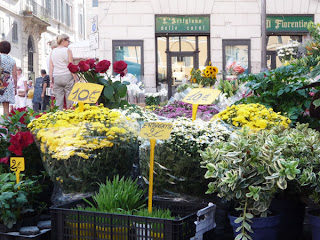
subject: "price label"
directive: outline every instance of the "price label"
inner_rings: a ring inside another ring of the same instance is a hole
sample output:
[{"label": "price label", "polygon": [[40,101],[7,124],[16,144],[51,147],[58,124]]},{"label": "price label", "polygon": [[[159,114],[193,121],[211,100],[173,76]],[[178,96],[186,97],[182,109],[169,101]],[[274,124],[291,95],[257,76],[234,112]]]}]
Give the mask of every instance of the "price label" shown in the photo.
[{"label": "price label", "polygon": [[143,138],[152,139],[159,139],[164,140],[169,138],[173,127],[172,123],[156,122],[147,122],[149,123],[144,123],[144,124],[140,132],[139,136]]},{"label": "price label", "polygon": [[68,100],[77,102],[86,103],[96,103],[98,100],[100,96],[104,86],[99,84],[89,83],[75,83],[70,94],[68,98]]},{"label": "price label", "polygon": [[11,157],[10,160],[10,170],[16,172],[20,172],[25,170],[25,162],[23,157]]},{"label": "price label", "polygon": [[208,104],[212,104],[214,100],[218,97],[221,91],[219,90],[214,89],[198,88],[194,88],[196,89],[192,89],[183,100],[183,102],[189,103],[192,104],[204,105]]}]

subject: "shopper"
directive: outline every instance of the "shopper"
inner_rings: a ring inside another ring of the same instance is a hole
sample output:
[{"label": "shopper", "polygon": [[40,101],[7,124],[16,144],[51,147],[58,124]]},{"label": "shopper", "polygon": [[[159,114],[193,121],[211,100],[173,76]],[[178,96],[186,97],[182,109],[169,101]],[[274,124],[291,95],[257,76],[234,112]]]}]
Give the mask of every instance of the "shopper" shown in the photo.
[{"label": "shopper", "polygon": [[47,75],[45,69],[41,70],[41,74],[43,78],[43,84],[41,98],[42,99],[41,110],[46,110],[49,105],[50,101],[50,97],[51,96],[47,95],[46,89],[49,88],[50,84],[50,80],[48,75]]},{"label": "shopper", "polygon": [[43,91],[43,87],[44,77],[47,76],[45,70],[41,70],[41,76],[37,78],[36,78],[34,90],[34,95],[32,100],[33,104],[33,109],[34,111],[38,111],[41,110],[42,106],[42,100],[41,96]]},{"label": "shopper", "polygon": [[7,41],[1,41],[0,44],[0,65],[3,69],[5,71],[10,74],[10,76],[7,82],[8,86],[0,92],[0,101],[3,105],[3,113],[8,115],[9,111],[9,104],[14,104],[15,102],[15,89],[17,85],[17,80],[16,63],[14,59],[10,56],[8,54],[10,53],[11,49],[11,44]]},{"label": "shopper", "polygon": [[33,105],[32,101],[34,93],[33,81],[31,80],[29,80],[28,83],[27,88],[28,86],[28,91],[26,99],[26,106],[32,109],[33,109]]},{"label": "shopper", "polygon": [[15,107],[18,108],[22,108],[26,107],[26,97],[28,92],[27,79],[23,76],[22,71],[22,70],[19,66],[17,69],[17,89],[15,99]]},{"label": "shopper", "polygon": [[77,82],[77,78],[75,74],[71,74],[71,73],[67,67],[69,63],[73,63],[73,59],[72,52],[68,47],[70,43],[69,36],[65,34],[57,35],[57,41],[58,47],[52,50],[50,61],[50,74],[49,72],[50,79],[50,83],[53,83],[54,94],[56,99],[56,106],[58,106],[59,110],[63,110],[64,97],[66,98],[67,108],[71,107],[73,102],[67,99],[70,93],[75,82]]}]

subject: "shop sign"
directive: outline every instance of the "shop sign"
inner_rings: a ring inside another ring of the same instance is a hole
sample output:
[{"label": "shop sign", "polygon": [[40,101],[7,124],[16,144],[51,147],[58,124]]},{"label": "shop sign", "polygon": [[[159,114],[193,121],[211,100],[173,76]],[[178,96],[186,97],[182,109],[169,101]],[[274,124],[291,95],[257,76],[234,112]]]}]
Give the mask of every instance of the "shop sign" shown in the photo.
[{"label": "shop sign", "polygon": [[169,33],[174,32],[174,33],[178,32],[189,33],[209,33],[210,31],[210,20],[209,16],[161,16],[157,17],[156,18],[156,33]]},{"label": "shop sign", "polygon": [[313,16],[286,16],[280,15],[278,16],[267,16],[266,23],[266,30],[269,32],[309,32],[307,27],[310,21],[313,21]]}]

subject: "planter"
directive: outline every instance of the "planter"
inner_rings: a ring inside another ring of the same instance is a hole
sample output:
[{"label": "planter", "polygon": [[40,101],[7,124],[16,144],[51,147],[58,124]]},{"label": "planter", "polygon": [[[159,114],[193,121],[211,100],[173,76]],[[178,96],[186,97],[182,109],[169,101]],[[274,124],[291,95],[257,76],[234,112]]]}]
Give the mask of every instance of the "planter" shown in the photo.
[{"label": "planter", "polygon": [[169,208],[174,216],[181,216],[179,220],[153,218],[137,216],[84,211],[72,210],[78,206],[86,206],[86,204],[82,199],[71,203],[60,206],[56,208],[51,208],[52,226],[52,239],[56,240],[69,239],[79,239],[83,240],[100,239],[125,240],[136,239],[173,240],[202,239],[197,237],[205,232],[210,230],[215,227],[214,221],[215,205],[209,206],[204,203],[179,203],[171,201],[154,201],[154,205],[158,208]]},{"label": "planter", "polygon": [[[278,235],[280,222],[280,215],[275,215],[277,216],[273,216],[261,218],[253,218],[252,220],[251,227],[254,233],[251,233],[250,236],[255,240],[276,240]],[[230,215],[227,217],[229,217],[230,223],[233,228],[234,236],[235,236],[240,232],[236,232],[236,229],[242,224],[233,222],[238,218]]]},{"label": "planter", "polygon": [[226,75],[226,80],[230,81],[237,80],[238,76],[236,75]]},{"label": "planter", "polygon": [[315,240],[320,240],[320,209],[316,209],[318,210],[314,210],[308,211],[307,216],[309,223],[311,227],[312,233],[312,239]]}]

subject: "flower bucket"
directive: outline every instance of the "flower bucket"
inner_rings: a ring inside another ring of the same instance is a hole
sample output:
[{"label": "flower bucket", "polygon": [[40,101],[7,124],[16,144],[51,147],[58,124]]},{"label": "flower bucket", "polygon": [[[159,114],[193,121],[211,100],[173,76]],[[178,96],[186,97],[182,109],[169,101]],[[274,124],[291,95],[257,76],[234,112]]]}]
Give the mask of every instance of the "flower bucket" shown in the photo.
[{"label": "flower bucket", "polygon": [[311,226],[312,234],[312,239],[315,240],[320,240],[320,209],[315,209],[317,210],[312,210],[307,213],[307,218]]},{"label": "flower bucket", "polygon": [[236,75],[226,75],[226,80],[231,81],[235,80],[239,77]]},{"label": "flower bucket", "polygon": [[[276,216],[265,217],[261,218],[253,218],[252,220],[251,227],[254,233],[251,233],[250,236],[255,240],[273,240],[277,239],[278,234],[279,230],[280,220],[280,215],[276,215]],[[233,222],[238,218],[230,215],[228,215],[232,229],[233,227],[234,236],[235,236],[240,232],[236,232],[236,229],[242,224]]]}]

